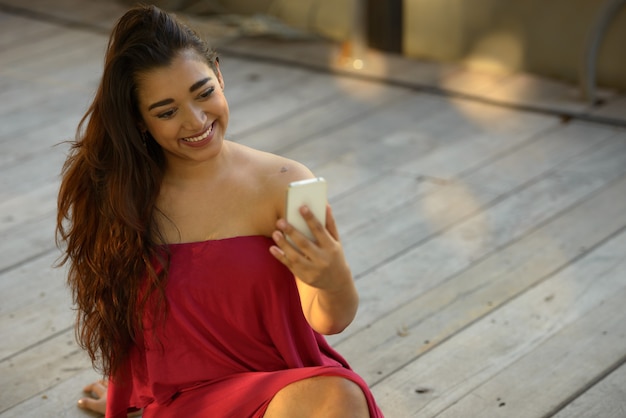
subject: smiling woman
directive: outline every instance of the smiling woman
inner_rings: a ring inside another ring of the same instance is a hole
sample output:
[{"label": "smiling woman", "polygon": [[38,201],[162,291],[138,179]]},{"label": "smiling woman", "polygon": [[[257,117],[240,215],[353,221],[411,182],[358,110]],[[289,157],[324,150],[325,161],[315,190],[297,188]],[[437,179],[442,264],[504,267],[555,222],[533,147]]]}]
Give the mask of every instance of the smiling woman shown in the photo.
[{"label": "smiling woman", "polygon": [[365,383],[322,336],[340,332],[354,319],[359,300],[329,205],[324,226],[304,206],[299,210],[315,237],[310,241],[285,221],[285,191],[290,182],[315,177],[306,167],[294,161],[239,145],[225,139],[229,118],[223,78],[216,56],[193,31],[152,5],[133,8],[118,21],[109,41],[102,80],[92,105],[84,117],[64,168],[58,202],[57,237],[66,254],[62,262],[69,264],[68,280],[77,308],[77,339],[106,378],[84,388],[91,396],[79,400],[79,406],[115,417],[123,417],[138,410],[146,417],[383,417]]},{"label": "smiling woman", "polygon": [[221,145],[228,121],[228,106],[223,93],[224,84],[217,59],[213,65],[207,65],[206,61],[192,50],[183,50],[177,54],[169,65],[156,71],[151,71],[138,78],[137,87],[138,105],[141,118],[140,126],[145,133],[149,133],[165,153],[170,163],[191,158],[204,158],[202,154],[186,152],[188,147],[198,148],[203,147],[215,139],[213,149],[217,150]]}]

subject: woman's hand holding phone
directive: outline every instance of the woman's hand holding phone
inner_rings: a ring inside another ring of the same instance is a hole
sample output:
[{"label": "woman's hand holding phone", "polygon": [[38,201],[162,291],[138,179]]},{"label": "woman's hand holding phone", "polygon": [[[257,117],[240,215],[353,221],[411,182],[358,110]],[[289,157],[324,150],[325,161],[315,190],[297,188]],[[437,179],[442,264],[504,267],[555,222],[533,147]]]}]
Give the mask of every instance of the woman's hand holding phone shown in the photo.
[{"label": "woman's hand holding phone", "polygon": [[342,274],[349,270],[347,266],[331,209],[327,202],[327,187],[326,182],[322,177],[291,183],[287,192],[285,218],[277,221],[277,229],[272,236],[276,244],[271,250],[272,254],[285,265],[302,281],[314,287],[331,289],[338,283],[331,279],[338,272]]}]

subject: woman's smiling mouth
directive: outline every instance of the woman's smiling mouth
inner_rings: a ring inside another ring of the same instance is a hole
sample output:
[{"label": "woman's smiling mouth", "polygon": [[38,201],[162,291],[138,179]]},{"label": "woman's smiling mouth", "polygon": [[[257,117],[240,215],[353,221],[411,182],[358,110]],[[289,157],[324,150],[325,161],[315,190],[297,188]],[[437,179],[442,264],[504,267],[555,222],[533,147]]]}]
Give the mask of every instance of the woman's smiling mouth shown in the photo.
[{"label": "woman's smiling mouth", "polygon": [[184,138],[180,138],[185,142],[194,143],[202,141],[206,139],[210,136],[213,131],[213,126],[214,128],[215,120],[203,133],[197,136]]}]

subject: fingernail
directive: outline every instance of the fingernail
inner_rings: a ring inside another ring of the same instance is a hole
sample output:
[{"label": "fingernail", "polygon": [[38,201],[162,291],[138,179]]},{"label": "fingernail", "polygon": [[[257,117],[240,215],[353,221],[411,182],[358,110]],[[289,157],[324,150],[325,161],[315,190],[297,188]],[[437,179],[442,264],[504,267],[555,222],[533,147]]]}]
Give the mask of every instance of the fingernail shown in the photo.
[{"label": "fingernail", "polygon": [[85,401],[83,399],[79,399],[77,403],[79,407],[83,408],[85,404]]}]

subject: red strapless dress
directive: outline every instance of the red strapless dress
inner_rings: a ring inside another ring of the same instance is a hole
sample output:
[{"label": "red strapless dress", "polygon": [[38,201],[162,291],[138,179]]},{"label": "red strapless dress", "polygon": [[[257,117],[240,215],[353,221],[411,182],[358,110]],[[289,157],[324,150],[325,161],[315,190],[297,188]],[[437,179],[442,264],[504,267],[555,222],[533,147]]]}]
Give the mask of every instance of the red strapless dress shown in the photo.
[{"label": "red strapless dress", "polygon": [[323,336],[313,331],[304,317],[293,275],[268,252],[273,240],[262,236],[244,236],[218,240],[170,245],[171,261],[166,293],[168,308],[165,324],[151,324],[150,318],[145,318],[145,331],[140,340],[132,347],[125,370],[109,382],[106,417],[125,418],[129,410],[144,408],[143,418],[244,417],[262,417],[273,396],[289,383],[316,376],[340,376],[357,383],[365,394],[372,417],[383,417],[366,384],[337,352],[330,347]]}]

